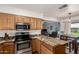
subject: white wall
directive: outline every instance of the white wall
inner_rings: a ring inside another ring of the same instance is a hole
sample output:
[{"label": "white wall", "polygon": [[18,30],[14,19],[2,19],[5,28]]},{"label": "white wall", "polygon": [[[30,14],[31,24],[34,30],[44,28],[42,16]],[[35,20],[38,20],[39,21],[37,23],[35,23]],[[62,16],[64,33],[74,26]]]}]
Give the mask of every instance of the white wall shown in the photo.
[{"label": "white wall", "polygon": [[56,22],[58,22],[60,21],[56,19],[58,18],[50,17],[43,16],[43,19]]},{"label": "white wall", "polygon": [[43,14],[41,13],[37,13],[32,11],[21,9],[9,6],[0,5],[0,12],[9,13],[13,14],[22,15],[33,17],[42,18],[43,16]]}]

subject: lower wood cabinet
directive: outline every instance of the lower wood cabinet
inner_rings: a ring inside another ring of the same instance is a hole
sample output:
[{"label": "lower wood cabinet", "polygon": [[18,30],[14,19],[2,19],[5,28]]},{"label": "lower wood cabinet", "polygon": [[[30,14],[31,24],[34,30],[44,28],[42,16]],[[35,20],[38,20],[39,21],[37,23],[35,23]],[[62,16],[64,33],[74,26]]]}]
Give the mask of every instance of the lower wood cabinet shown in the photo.
[{"label": "lower wood cabinet", "polygon": [[36,50],[39,54],[41,51],[40,52],[41,47],[41,41],[38,39],[36,39]]},{"label": "lower wood cabinet", "polygon": [[47,48],[45,46],[41,45],[41,54],[52,54],[53,52]]},{"label": "lower wood cabinet", "polygon": [[7,54],[5,53],[10,54],[11,54],[15,52],[15,46],[13,42],[7,42],[3,44],[4,49],[3,47],[4,54]]},{"label": "lower wood cabinet", "polygon": [[12,42],[6,42],[2,44],[0,44],[0,54],[11,54],[15,53],[15,44]]},{"label": "lower wood cabinet", "polygon": [[54,53],[53,48],[52,46],[42,41],[41,42],[41,54],[53,54]]},{"label": "lower wood cabinet", "polygon": [[[47,54],[54,53],[46,47],[44,45],[42,41],[38,39],[32,39],[32,52],[37,52],[43,54]],[[49,47],[50,49],[50,46]]]},{"label": "lower wood cabinet", "polygon": [[32,52],[36,52],[40,53],[40,40],[36,39],[32,39]]},{"label": "lower wood cabinet", "polygon": [[41,54],[65,54],[65,45],[52,46],[36,38],[34,39],[32,39],[32,52],[37,52]]},{"label": "lower wood cabinet", "polygon": [[32,39],[32,52],[36,52],[36,39]]},{"label": "lower wood cabinet", "polygon": [[3,52],[3,46],[4,45],[0,44],[0,54],[4,53]]}]

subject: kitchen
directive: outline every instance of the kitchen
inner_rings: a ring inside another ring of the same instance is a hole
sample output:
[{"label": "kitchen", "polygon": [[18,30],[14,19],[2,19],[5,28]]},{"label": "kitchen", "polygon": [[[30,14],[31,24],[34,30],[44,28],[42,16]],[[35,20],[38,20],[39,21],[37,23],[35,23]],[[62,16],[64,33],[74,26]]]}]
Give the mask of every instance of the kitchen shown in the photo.
[{"label": "kitchen", "polygon": [[[64,25],[63,23],[65,22],[61,23],[63,21],[61,20],[61,22],[58,20],[54,18],[51,18],[51,17],[46,17],[47,15],[46,16],[43,16],[43,14],[39,13],[38,14],[31,11],[26,10],[27,8],[31,10],[31,8],[33,8],[32,10],[34,11],[34,10],[36,11],[35,8],[37,8],[38,12],[41,7],[41,5],[37,5],[37,6],[35,5],[34,6],[25,4],[25,5],[0,5],[0,7],[4,7],[4,8],[0,8],[0,10],[1,12],[0,12],[0,54],[68,54],[72,50],[70,48],[72,44],[70,44],[71,42],[68,40],[67,42],[66,40],[61,40],[61,39],[66,39],[66,37],[64,36],[63,38],[59,36],[62,35],[62,31],[64,31],[65,32],[64,35],[67,35],[67,33],[70,33],[66,31],[68,30],[69,28],[67,29],[67,26],[66,26],[66,29],[63,29],[63,25],[65,26],[66,24]],[[59,8],[60,7],[62,6],[62,4],[59,5],[48,5],[48,8],[51,8],[51,7],[49,7],[49,6],[53,6],[52,10],[55,6],[58,6],[56,7],[56,10],[59,10],[57,8],[61,9],[61,8]],[[68,50],[68,53],[66,53],[67,51],[66,51],[66,45],[67,47],[70,47],[67,49]],[[76,49],[76,47],[74,47],[74,50],[73,50],[75,54],[75,49]],[[44,6],[42,5],[43,8],[46,7],[47,5],[45,5]],[[26,9],[23,10],[23,8],[25,8],[26,7]],[[37,7],[39,6],[40,8]],[[33,8],[35,6],[35,8]],[[19,7],[21,7],[21,9]],[[51,20],[53,20],[52,22]],[[22,6],[25,6],[25,7]],[[54,14],[51,14],[54,15]],[[63,25],[60,24],[63,24]],[[28,7],[28,6],[30,6]],[[29,8],[29,7],[31,7]],[[27,14],[29,14],[27,15]],[[41,15],[39,16],[39,15]],[[74,44],[75,45],[75,43]],[[66,5],[65,5],[66,6]],[[18,8],[17,8],[18,7]],[[45,10],[45,9],[44,9]],[[49,10],[50,11],[50,10]],[[41,11],[40,11],[41,12]],[[49,15],[49,14],[48,14]],[[69,17],[69,16],[68,16]],[[42,17],[43,17],[43,18]],[[45,17],[45,18],[44,17]],[[61,18],[61,17],[60,17]],[[47,19],[47,20],[46,20]],[[62,29],[61,28],[62,28]],[[61,32],[61,33],[60,32]],[[75,41],[74,41],[75,42]],[[68,44],[69,44],[69,45]]]}]

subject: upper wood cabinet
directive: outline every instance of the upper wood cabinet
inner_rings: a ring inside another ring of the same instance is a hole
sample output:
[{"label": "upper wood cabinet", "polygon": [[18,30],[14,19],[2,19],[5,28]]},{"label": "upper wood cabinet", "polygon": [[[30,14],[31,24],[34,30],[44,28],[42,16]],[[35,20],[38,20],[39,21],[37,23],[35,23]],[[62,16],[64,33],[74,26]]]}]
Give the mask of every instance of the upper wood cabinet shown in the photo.
[{"label": "upper wood cabinet", "polygon": [[3,30],[14,29],[14,16],[10,14],[0,13],[0,29]]},{"label": "upper wood cabinet", "polygon": [[24,17],[23,22],[25,23],[29,23],[30,25],[30,18],[29,17],[25,17],[24,15],[23,19]]},{"label": "upper wood cabinet", "polygon": [[14,17],[16,16],[8,14],[7,25],[7,29],[15,29],[15,18]]},{"label": "upper wood cabinet", "polygon": [[15,29],[15,26],[17,22],[25,23],[28,24],[26,23],[30,24],[30,29],[33,30],[41,30],[42,28],[42,24],[43,20],[42,19],[29,17],[23,16],[15,15],[4,13],[0,13],[0,30],[11,30]]},{"label": "upper wood cabinet", "polygon": [[18,23],[16,22],[26,23],[30,23],[30,18],[25,16],[15,16],[15,22]]},{"label": "upper wood cabinet", "polygon": [[43,20],[41,19],[37,19],[36,22],[36,29],[39,30],[43,28]]},{"label": "upper wood cabinet", "polygon": [[24,17],[20,16],[17,16],[16,14],[15,18],[15,22],[22,22],[23,24]]},{"label": "upper wood cabinet", "polygon": [[36,20],[38,19],[34,18],[31,18],[30,21],[30,25],[32,30],[36,30],[36,22],[37,24]]},{"label": "upper wood cabinet", "polygon": [[7,16],[9,15],[2,13],[0,13],[0,29],[3,30],[1,29],[6,29],[7,23]]},{"label": "upper wood cabinet", "polygon": [[0,16],[0,30],[2,30],[3,26],[3,21]]}]

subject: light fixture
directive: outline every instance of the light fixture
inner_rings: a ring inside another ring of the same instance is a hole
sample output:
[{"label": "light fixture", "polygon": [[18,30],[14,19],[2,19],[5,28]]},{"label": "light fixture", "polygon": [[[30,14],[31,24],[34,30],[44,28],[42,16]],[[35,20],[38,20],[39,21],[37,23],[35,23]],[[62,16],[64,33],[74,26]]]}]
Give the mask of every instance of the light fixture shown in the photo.
[{"label": "light fixture", "polygon": [[68,13],[69,15],[69,19],[71,19],[71,14],[73,13]]}]

